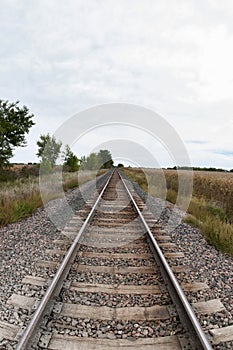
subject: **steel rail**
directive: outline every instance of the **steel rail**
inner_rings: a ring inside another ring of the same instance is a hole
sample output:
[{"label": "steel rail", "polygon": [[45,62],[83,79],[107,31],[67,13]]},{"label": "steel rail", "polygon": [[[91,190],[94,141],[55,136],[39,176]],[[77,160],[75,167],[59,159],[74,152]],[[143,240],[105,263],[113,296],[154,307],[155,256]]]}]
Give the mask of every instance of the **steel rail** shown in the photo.
[{"label": "steel rail", "polygon": [[51,283],[41,301],[38,308],[32,318],[29,324],[25,330],[17,346],[16,350],[27,350],[31,344],[35,336],[35,334],[45,314],[47,306],[60,290],[65,279],[69,271],[74,257],[77,251],[80,238],[87,226],[93,215],[95,210],[101,199],[112,177],[113,171],[109,177],[100,194],[97,199],[88,216],[84,222],[77,235],[74,241],[70,247],[65,257],[55,275]]},{"label": "steel rail", "polygon": [[[140,218],[146,230],[146,232],[151,243],[154,251],[156,255],[156,259],[161,269],[162,274],[165,278],[166,284],[171,284],[171,288],[176,292],[177,296],[171,295],[171,298],[174,300],[180,302],[180,304],[177,309],[180,317],[183,318],[184,316],[183,312],[186,312],[185,318],[189,323],[187,326],[191,336],[193,340],[193,344],[195,344],[195,348],[199,350],[214,350],[202,329],[200,324],[195,315],[184,293],[177,280],[166,259],[161,250],[150,229],[147,223],[138,207],[121,174],[117,171],[127,192],[130,199],[134,206],[136,211]],[[190,330],[190,326],[192,327]]]}]

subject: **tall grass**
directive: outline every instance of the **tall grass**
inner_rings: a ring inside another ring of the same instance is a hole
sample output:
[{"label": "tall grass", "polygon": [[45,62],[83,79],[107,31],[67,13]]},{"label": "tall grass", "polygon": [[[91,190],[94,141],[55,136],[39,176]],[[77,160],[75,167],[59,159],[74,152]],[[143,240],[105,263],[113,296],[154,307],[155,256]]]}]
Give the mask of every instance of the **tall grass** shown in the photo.
[{"label": "tall grass", "polygon": [[17,179],[13,181],[8,182],[0,183],[0,224],[3,225],[16,221],[21,218],[25,217],[34,211],[38,207],[42,205],[42,201],[40,197],[38,178],[32,177],[28,179]]},{"label": "tall grass", "polygon": [[[48,188],[47,193],[43,193],[43,202],[42,200],[40,190],[39,177],[34,176],[30,176],[26,178],[22,178],[7,182],[0,182],[0,226],[5,225],[19,220],[28,216],[44,204],[52,199],[60,197],[59,187],[56,192],[57,181],[55,177],[60,175],[54,174],[42,175],[46,177],[45,181]],[[96,171],[91,171],[81,170],[74,173],[62,173],[62,183],[64,191],[77,187],[90,180],[96,176]]]},{"label": "tall grass", "polygon": [[[190,224],[199,227],[209,243],[226,252],[233,254],[233,173],[195,171],[193,179],[193,189],[191,201],[187,211],[190,215],[186,217],[185,221]],[[161,170],[151,169],[132,169],[125,169],[125,174],[138,183],[143,189],[148,188],[148,182],[150,185],[150,195],[162,198],[176,204],[179,185],[178,182],[178,174],[176,170],[163,170],[164,177],[166,181],[166,194],[161,195],[162,182],[161,179]],[[188,182],[190,173],[187,171],[179,171],[179,176],[184,188]]]}]

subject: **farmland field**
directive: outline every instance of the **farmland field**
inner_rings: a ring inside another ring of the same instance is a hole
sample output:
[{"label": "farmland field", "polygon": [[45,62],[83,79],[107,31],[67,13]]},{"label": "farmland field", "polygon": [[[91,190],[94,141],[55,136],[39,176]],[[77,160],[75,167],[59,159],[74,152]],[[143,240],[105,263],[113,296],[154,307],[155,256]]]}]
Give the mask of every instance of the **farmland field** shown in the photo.
[{"label": "farmland field", "polygon": [[[0,182],[0,226],[17,221],[20,219],[28,216],[41,206],[50,200],[60,196],[60,191],[56,191],[56,178],[60,177],[58,173],[42,175],[46,177],[46,184],[48,188],[48,194],[44,193],[43,196],[43,203],[42,201],[40,192],[39,177],[35,176],[22,177],[9,181]],[[67,172],[63,172],[62,184],[64,191],[78,186],[92,179],[96,176],[96,171],[80,170],[76,172],[71,173]],[[53,189],[52,194],[51,193],[51,188]]]},{"label": "farmland field", "polygon": [[[226,252],[233,254],[233,173],[198,171],[193,171],[193,188],[191,200],[187,211],[189,214],[184,221],[190,224],[199,227],[205,236],[209,243]],[[123,170],[127,176],[139,184],[143,190],[148,191],[153,196],[163,198],[175,204],[176,204],[178,189],[178,172],[179,178],[182,183],[184,188],[190,179],[191,171],[178,170],[162,170],[163,177],[160,169],[145,169],[127,168]],[[164,180],[165,182],[165,194],[164,191]],[[183,208],[181,203],[180,207]]]}]

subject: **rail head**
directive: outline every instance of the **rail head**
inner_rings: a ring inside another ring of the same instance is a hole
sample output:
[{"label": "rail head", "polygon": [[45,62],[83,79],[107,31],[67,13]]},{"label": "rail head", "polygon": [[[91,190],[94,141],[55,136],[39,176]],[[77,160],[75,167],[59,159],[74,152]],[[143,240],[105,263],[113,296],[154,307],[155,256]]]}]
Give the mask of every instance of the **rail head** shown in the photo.
[{"label": "rail head", "polygon": [[[188,301],[173,272],[168,263],[158,244],[153,235],[148,225],[136,203],[132,195],[121,174],[117,171],[120,177],[128,195],[137,213],[140,218],[145,229],[150,243],[152,245],[153,251],[156,255],[155,258],[158,263],[161,270],[162,275],[170,285],[172,290],[176,292],[175,300],[178,300],[177,310],[182,319],[181,313],[185,312],[187,317],[186,318],[189,324],[187,326],[190,332],[190,335],[193,339],[194,344],[197,346],[196,349],[201,350],[213,350],[213,349],[208,339],[202,329],[201,326],[194,313],[191,306]],[[175,297],[171,295],[172,299]]]},{"label": "rail head", "polygon": [[77,251],[78,244],[81,237],[92,217],[111,179],[114,172],[112,171],[105,184],[102,190],[92,208],[86,219],[78,232],[76,237],[69,249],[56,273],[53,279],[41,301],[38,308],[32,318],[29,324],[26,328],[15,350],[28,350],[30,345],[33,341],[36,332],[41,323],[46,311],[47,306],[60,290],[69,270],[74,256]]}]

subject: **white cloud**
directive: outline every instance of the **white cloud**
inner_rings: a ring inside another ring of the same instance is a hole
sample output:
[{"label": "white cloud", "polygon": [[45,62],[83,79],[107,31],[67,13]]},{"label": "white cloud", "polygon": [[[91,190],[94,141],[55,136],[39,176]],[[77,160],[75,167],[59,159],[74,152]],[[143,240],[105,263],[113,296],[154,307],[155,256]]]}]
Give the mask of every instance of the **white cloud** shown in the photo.
[{"label": "white cloud", "polygon": [[213,102],[222,101],[233,98],[232,90],[233,88],[233,71],[232,67],[233,55],[233,32],[229,33],[224,25],[214,28],[208,33],[202,46],[202,49],[198,59],[199,73],[199,79],[196,83],[196,90],[198,90],[200,100]]},{"label": "white cloud", "polygon": [[[189,140],[194,139],[206,140],[212,146],[217,139],[216,148],[223,150],[232,150],[232,124],[228,122],[232,119],[233,59],[233,28],[231,18],[233,11],[232,1],[228,0],[221,2],[213,0],[204,3],[193,0],[181,0],[177,2],[170,0],[125,0],[115,1],[95,0],[58,2],[54,0],[47,1],[43,0],[39,1],[2,0],[0,19],[1,26],[0,37],[0,97],[12,100],[18,99],[29,107],[37,116],[38,130],[46,132],[56,128],[67,118],[83,109],[97,104],[122,101],[149,107],[162,114],[178,131],[183,139]],[[215,160],[211,158],[213,146],[206,153],[200,149],[195,153],[196,161]],[[26,151],[18,150],[15,160]],[[229,162],[222,156],[222,167]],[[29,144],[33,149],[33,139],[37,136],[33,135]],[[222,126],[221,135],[217,132]]]}]

